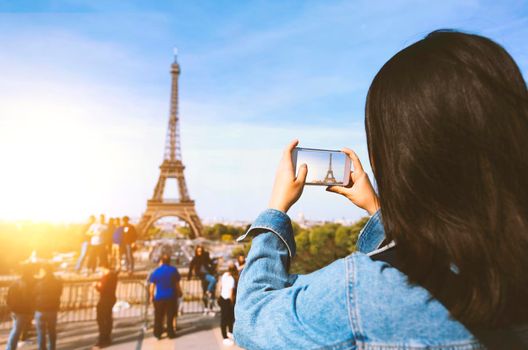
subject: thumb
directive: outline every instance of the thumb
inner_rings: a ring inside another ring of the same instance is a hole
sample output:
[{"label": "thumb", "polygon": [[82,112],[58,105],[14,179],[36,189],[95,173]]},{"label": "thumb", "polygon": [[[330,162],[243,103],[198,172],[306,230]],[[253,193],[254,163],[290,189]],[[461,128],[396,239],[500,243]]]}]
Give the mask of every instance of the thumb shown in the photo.
[{"label": "thumb", "polygon": [[328,186],[326,189],[326,191],[340,194],[344,195],[346,190],[344,187],[340,186]]},{"label": "thumb", "polygon": [[299,169],[297,177],[296,182],[299,182],[303,184],[305,183],[308,171],[307,166],[306,164],[302,164]]}]

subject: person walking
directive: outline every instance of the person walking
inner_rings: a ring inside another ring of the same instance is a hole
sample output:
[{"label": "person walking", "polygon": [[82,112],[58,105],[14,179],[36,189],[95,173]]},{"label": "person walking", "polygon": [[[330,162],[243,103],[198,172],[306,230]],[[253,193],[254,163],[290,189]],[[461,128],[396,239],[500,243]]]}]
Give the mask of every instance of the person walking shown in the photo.
[{"label": "person walking", "polygon": [[96,219],[94,215],[90,215],[88,222],[81,230],[81,237],[82,241],[81,246],[81,250],[75,269],[77,272],[81,272],[82,266],[86,259],[89,253],[90,237],[88,234],[88,232],[92,224],[96,223]]},{"label": "person walking", "polygon": [[35,289],[35,315],[37,334],[38,350],[56,350],[56,332],[57,316],[60,306],[60,299],[62,292],[62,282],[54,276],[52,264],[48,264],[43,267],[45,273],[44,277],[36,282]]},{"label": "person walking", "polygon": [[135,246],[137,238],[137,232],[134,225],[130,224],[129,220],[130,220],[128,216],[123,216],[123,224],[122,243],[124,250],[126,261],[127,270],[130,275],[133,274],[134,268],[134,260],[133,253]]},{"label": "person walking", "polygon": [[228,269],[222,276],[220,280],[220,294],[218,301],[221,311],[221,331],[223,339],[223,344],[226,346],[230,346],[234,345],[232,331],[233,333],[234,315],[234,310],[236,291],[236,283],[238,276],[238,270],[234,263],[231,260],[228,264]]},{"label": "person walking", "polygon": [[166,320],[167,336],[172,339],[176,337],[175,328],[176,330],[176,321],[177,301],[183,294],[180,284],[181,277],[176,267],[170,265],[170,255],[163,254],[160,260],[160,265],[151,274],[149,280],[150,284],[149,289],[149,296],[150,300],[154,305],[154,335],[157,339],[161,339],[163,331],[163,321]]},{"label": "person walking", "polygon": [[104,347],[111,344],[111,336],[113,325],[112,309],[116,302],[116,291],[118,279],[118,273],[113,269],[103,267],[103,275],[100,280],[95,286],[96,290],[99,292],[100,296],[97,306],[96,305],[97,320],[99,332],[99,338],[96,344],[97,347]]},{"label": "person walking", "polygon": [[35,285],[33,265],[22,265],[22,271],[21,278],[15,282],[9,287],[6,300],[7,305],[12,314],[13,326],[9,336],[6,349],[11,350],[17,349],[19,339],[22,333],[29,328],[34,312],[34,289]]},{"label": "person walking", "polygon": [[190,263],[188,275],[188,280],[191,280],[193,274],[197,276],[201,280],[204,293],[203,301],[204,303],[204,314],[214,315],[212,308],[214,303],[215,291],[217,280],[213,275],[214,271],[213,263],[208,252],[204,250],[203,246],[198,245],[195,250],[195,255]]}]

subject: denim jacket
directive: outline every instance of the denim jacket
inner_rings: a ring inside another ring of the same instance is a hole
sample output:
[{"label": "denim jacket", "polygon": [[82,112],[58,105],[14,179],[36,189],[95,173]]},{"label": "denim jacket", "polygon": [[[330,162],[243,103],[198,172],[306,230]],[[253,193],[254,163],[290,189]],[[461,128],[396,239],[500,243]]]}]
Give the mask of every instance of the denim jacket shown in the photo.
[{"label": "denim jacket", "polygon": [[288,272],[291,259],[295,256],[296,246],[289,217],[281,211],[268,209],[259,216],[245,235],[238,239],[253,236],[252,246],[239,282],[235,310],[234,336],[237,343],[247,349],[363,349],[367,350],[400,349],[468,350],[484,348],[463,325],[451,318],[444,306],[432,298],[424,288],[408,285],[406,276],[386,263],[372,260],[368,254],[378,249],[384,238],[384,231],[379,212],[372,216],[360,234],[357,244],[358,251],[319,270],[305,275],[295,275]]}]

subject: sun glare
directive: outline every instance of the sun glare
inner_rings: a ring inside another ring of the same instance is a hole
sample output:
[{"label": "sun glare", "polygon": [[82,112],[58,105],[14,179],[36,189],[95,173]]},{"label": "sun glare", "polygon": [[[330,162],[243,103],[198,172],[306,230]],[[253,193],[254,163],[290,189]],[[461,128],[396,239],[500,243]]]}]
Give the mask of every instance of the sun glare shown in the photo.
[{"label": "sun glare", "polygon": [[[1,97],[0,112],[3,116],[0,132],[0,152],[3,164],[8,166],[8,170],[2,172],[0,186],[2,198],[0,210],[4,219],[18,220],[23,219],[54,221],[81,220],[90,213],[86,212],[87,208],[95,207],[96,202],[102,200],[97,196],[109,186],[112,175],[112,167],[120,161],[117,153],[113,151],[111,142],[105,133],[101,116],[91,116],[90,101],[64,87],[52,89],[45,91],[37,89]],[[28,103],[30,94],[32,103]]]}]

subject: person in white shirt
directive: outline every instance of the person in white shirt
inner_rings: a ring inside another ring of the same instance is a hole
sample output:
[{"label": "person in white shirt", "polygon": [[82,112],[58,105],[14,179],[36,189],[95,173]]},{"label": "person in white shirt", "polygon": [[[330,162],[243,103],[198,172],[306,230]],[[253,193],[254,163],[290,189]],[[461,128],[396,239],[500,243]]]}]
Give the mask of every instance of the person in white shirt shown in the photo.
[{"label": "person in white shirt", "polygon": [[232,337],[234,318],[234,310],[236,290],[236,282],[238,278],[238,271],[234,263],[231,260],[228,264],[228,270],[222,276],[220,280],[220,296],[218,300],[218,303],[221,309],[221,330],[223,338],[223,345],[230,346],[234,344]]},{"label": "person in white shirt", "polygon": [[107,229],[107,225],[105,222],[105,217],[102,213],[99,218],[99,222],[92,224],[86,234],[90,237],[89,254],[88,266],[91,270],[93,274],[98,266],[107,267],[107,257],[106,248],[104,244],[103,238],[103,234]]}]

